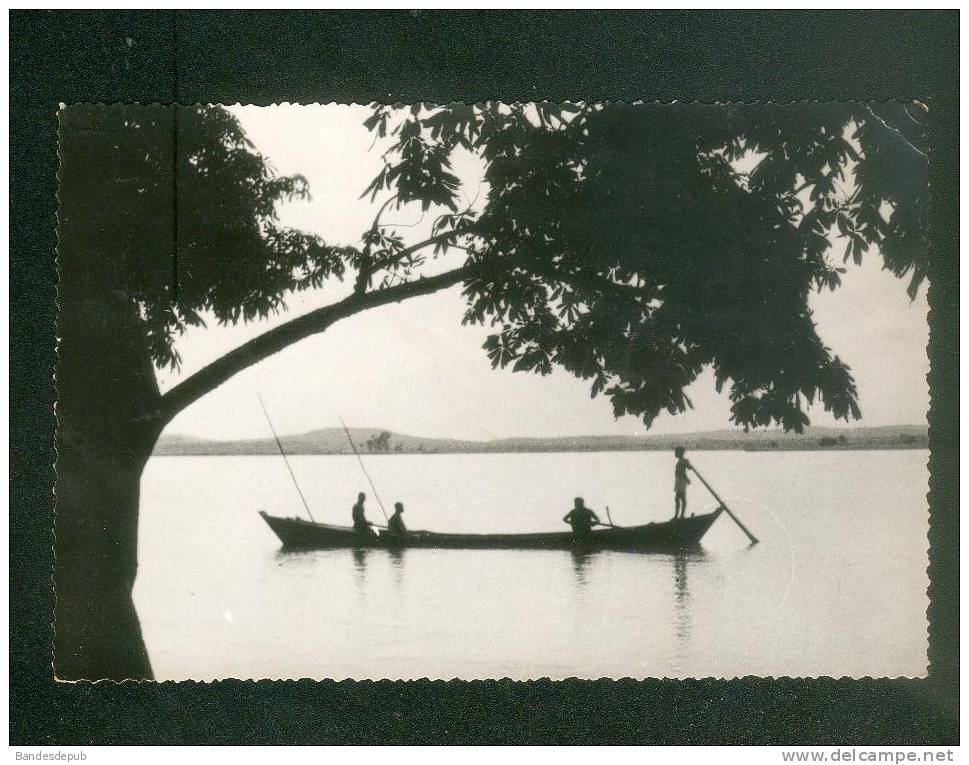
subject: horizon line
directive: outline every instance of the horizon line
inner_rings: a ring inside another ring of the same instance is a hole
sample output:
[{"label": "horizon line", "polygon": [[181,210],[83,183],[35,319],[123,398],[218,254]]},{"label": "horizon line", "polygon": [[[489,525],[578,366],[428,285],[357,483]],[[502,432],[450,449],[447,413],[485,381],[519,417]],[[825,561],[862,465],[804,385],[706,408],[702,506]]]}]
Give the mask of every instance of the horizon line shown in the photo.
[{"label": "horizon line", "polygon": [[[527,435],[501,436],[487,439],[452,436],[423,436],[400,432],[383,427],[347,425],[350,430],[386,431],[396,436],[427,440],[472,442],[477,443],[490,443],[509,440],[550,440],[574,438],[668,438],[688,437],[719,432],[735,432],[739,437],[774,432],[784,436],[791,435],[796,436],[801,435],[793,431],[786,431],[778,426],[755,428],[746,431],[741,428],[728,426],[717,428],[669,433],[619,434],[577,434],[546,436],[531,436]],[[900,423],[876,425],[806,425],[805,430],[816,429],[847,431],[865,429],[888,428],[911,428],[928,427],[928,422],[923,423]],[[174,433],[164,433],[158,438],[171,437],[190,438],[195,440],[226,443],[266,440],[272,439],[272,435],[220,439],[186,433]],[[293,433],[280,434],[279,439],[304,436],[323,431],[333,430],[342,431],[344,427],[338,425],[320,427]]]}]

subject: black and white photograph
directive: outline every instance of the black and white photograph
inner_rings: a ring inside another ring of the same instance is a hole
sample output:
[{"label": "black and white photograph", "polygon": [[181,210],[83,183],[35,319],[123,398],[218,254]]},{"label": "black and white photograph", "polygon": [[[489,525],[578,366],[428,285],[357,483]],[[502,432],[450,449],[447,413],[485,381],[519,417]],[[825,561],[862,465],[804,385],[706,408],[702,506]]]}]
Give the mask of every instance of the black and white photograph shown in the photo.
[{"label": "black and white photograph", "polygon": [[70,103],[58,111],[55,596],[53,670],[59,680],[369,679],[922,678],[928,673],[928,146],[925,127],[932,106],[919,100],[770,103],[575,102],[195,104]]}]

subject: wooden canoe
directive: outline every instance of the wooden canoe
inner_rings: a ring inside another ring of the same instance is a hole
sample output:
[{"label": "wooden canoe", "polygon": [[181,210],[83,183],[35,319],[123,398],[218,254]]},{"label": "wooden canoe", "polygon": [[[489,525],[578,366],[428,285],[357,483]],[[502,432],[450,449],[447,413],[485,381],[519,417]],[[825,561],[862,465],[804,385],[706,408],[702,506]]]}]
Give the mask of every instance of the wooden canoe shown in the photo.
[{"label": "wooden canoe", "polygon": [[369,537],[356,532],[350,527],[310,522],[302,519],[273,516],[261,510],[260,515],[280,540],[284,549],[317,549],[375,547],[396,548],[483,549],[553,549],[618,550],[639,552],[670,551],[694,548],[723,511],[719,508],[712,513],[638,526],[597,528],[581,539],[576,539],[571,531],[509,534],[451,534],[426,531],[409,531],[403,538],[384,534]]}]

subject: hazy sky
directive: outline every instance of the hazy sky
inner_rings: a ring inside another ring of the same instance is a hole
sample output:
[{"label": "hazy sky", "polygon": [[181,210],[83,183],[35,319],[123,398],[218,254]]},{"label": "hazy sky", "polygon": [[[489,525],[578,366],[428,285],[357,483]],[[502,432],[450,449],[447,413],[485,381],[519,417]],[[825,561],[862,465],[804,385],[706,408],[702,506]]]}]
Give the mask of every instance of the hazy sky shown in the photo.
[{"label": "hazy sky", "polygon": [[[361,313],[293,346],[242,373],[180,414],[166,431],[219,439],[269,436],[255,394],[261,393],[281,434],[338,425],[341,415],[350,426],[379,427],[413,435],[466,438],[592,434],[640,434],[646,432],[642,421],[630,416],[615,420],[607,397],[590,398],[588,384],[560,370],[547,377],[492,370],[481,345],[488,330],[460,325],[464,305],[458,288]],[[880,259],[873,256],[861,267],[850,267],[840,290],[815,296],[812,303],[822,339],[851,366],[857,379],[864,426],[924,422],[928,406],[927,309],[924,287],[916,302],[909,302],[903,281],[882,270]],[[320,234],[328,243],[357,245],[376,209],[359,195],[380,167],[379,151],[362,125],[368,110],[360,106],[286,106],[233,108],[255,145],[281,174],[301,173],[309,179],[313,200],[288,204],[281,211],[282,223]],[[271,326],[347,295],[349,286],[336,282],[319,291],[291,297],[287,314],[250,325],[189,330],[176,344],[184,362],[180,373],[158,372],[162,390]],[[696,409],[677,416],[661,414],[649,432],[668,433],[728,427],[729,400],[715,391],[712,375],[704,374],[688,392]],[[420,241],[434,217],[417,209],[386,215],[410,241]],[[479,190],[480,168],[471,160],[457,167],[472,200]],[[834,424],[832,419],[817,407],[809,412],[814,425]]]}]

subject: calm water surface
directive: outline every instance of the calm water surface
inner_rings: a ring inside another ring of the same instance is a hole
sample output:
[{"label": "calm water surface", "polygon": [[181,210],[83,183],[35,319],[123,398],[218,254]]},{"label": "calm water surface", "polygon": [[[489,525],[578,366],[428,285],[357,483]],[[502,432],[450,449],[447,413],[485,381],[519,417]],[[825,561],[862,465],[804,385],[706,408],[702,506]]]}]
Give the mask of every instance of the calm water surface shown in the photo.
[{"label": "calm water surface", "polygon": [[[143,477],[140,537],[141,562],[135,597],[157,678],[458,678],[782,676],[918,676],[926,673],[927,451],[695,452],[688,456],[762,543],[753,547],[726,516],[705,537],[702,551],[685,555],[536,551],[340,550],[285,554],[256,511],[305,515],[280,457],[153,457]],[[616,524],[634,524],[665,519],[672,514],[673,456],[661,452],[368,456],[365,460],[386,505],[403,500],[409,527],[470,532],[558,530],[575,494],[599,512],[608,504]],[[303,456],[290,459],[317,521],[347,523],[355,494],[368,489],[353,456]],[[713,502],[695,479],[688,512],[710,511]],[[380,509],[371,496],[367,514],[380,521]]]}]

